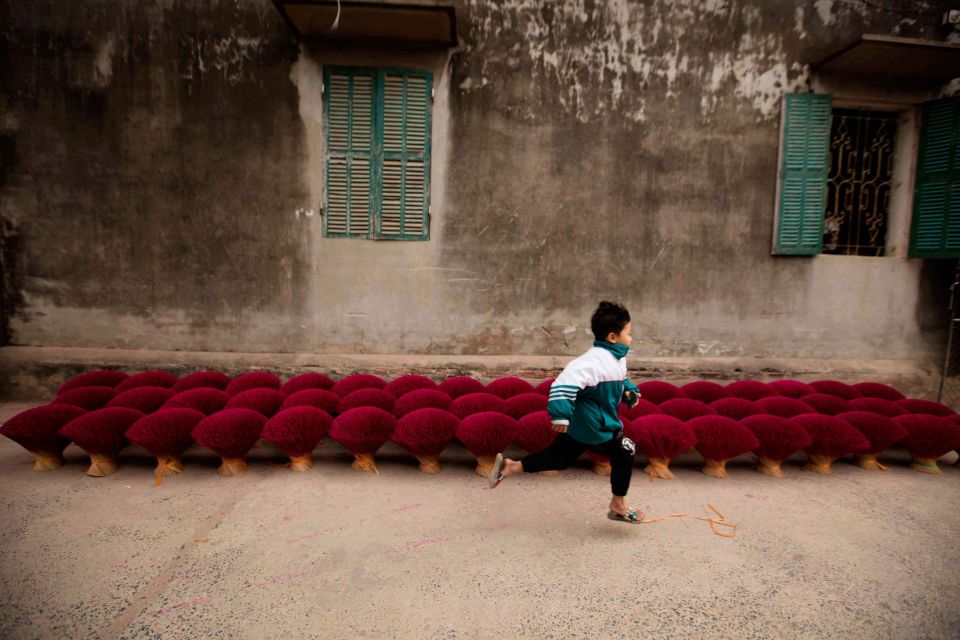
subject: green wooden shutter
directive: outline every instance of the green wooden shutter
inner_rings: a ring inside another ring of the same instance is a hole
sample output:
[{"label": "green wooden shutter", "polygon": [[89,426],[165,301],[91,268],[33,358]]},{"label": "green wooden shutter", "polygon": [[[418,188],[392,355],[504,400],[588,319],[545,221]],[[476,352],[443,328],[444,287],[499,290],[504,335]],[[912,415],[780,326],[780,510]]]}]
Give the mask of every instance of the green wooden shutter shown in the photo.
[{"label": "green wooden shutter", "polygon": [[429,210],[431,75],[426,72],[403,70],[387,70],[382,72],[382,114],[380,130],[382,134],[381,192],[378,237],[385,239],[427,239],[429,234]]},{"label": "green wooden shutter", "polygon": [[370,237],[374,199],[375,137],[375,72],[368,69],[328,69],[324,70],[324,87],[325,91],[324,114],[326,124],[325,153],[326,187],[324,193],[325,235],[333,237]]},{"label": "green wooden shutter", "polygon": [[798,93],[785,95],[781,148],[780,189],[774,248],[773,253],[780,255],[813,255],[821,253],[829,166],[829,153],[831,98],[827,94]]},{"label": "green wooden shutter", "polygon": [[937,100],[923,104],[921,129],[909,256],[923,258],[960,258],[960,157],[960,100],[954,98]]}]

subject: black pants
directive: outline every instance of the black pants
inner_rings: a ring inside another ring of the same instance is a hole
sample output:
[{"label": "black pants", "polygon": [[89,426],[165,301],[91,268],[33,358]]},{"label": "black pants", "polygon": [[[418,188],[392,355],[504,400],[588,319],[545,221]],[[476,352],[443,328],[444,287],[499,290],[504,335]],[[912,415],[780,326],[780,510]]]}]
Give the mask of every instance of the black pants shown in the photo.
[{"label": "black pants", "polygon": [[598,445],[590,445],[579,442],[565,433],[560,433],[553,444],[539,452],[528,455],[521,460],[525,472],[533,473],[542,471],[566,469],[587,450],[609,457],[611,464],[611,486],[613,495],[621,497],[626,496],[629,488],[634,464],[635,448],[634,442],[620,432],[611,441]]}]

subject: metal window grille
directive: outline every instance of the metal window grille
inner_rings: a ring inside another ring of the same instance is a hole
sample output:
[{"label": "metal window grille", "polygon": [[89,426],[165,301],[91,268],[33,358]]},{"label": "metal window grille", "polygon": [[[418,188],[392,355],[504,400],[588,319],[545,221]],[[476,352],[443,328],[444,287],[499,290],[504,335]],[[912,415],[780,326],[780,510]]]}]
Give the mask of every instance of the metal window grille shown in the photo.
[{"label": "metal window grille", "polygon": [[823,253],[845,255],[883,256],[885,244],[898,113],[856,109],[835,108],[832,112],[830,151],[830,170],[828,179],[827,202],[824,224]]}]

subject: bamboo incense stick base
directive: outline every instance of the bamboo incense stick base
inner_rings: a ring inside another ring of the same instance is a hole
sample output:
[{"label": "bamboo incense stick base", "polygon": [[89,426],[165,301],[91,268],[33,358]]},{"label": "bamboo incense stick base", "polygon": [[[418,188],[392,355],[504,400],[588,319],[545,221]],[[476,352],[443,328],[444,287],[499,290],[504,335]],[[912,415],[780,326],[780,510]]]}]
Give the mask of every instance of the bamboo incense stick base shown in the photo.
[{"label": "bamboo incense stick base", "polygon": [[495,456],[479,456],[477,459],[477,464],[475,468],[475,473],[482,477],[488,477],[495,461]]},{"label": "bamboo incense stick base", "polygon": [[299,456],[290,456],[290,470],[297,472],[305,472],[313,467],[313,461],[310,454]]},{"label": "bamboo incense stick base", "polygon": [[59,453],[40,451],[33,452],[35,457],[34,462],[33,469],[37,471],[47,471],[54,470],[61,467],[64,462],[63,456]]},{"label": "bamboo incense stick base", "polygon": [[155,470],[155,485],[160,486],[163,482],[163,478],[167,476],[181,473],[184,468],[183,463],[178,459],[172,456],[157,456],[158,464]]},{"label": "bamboo incense stick base", "polygon": [[876,454],[857,454],[857,466],[863,469],[877,471],[889,471],[888,467],[878,462]]},{"label": "bamboo incense stick base", "polygon": [[602,476],[610,476],[612,473],[612,467],[610,462],[606,462],[594,461],[592,468],[592,473]]},{"label": "bamboo incense stick base", "polygon": [[936,459],[932,458],[925,458],[913,457],[911,463],[910,468],[921,473],[934,474],[942,474],[942,471],[938,465]]},{"label": "bamboo incense stick base", "polygon": [[673,479],[674,475],[669,468],[669,464],[670,460],[666,458],[651,458],[648,465],[645,467],[644,471],[650,476],[662,479]]},{"label": "bamboo incense stick base", "polygon": [[375,462],[373,454],[355,454],[355,459],[351,466],[356,470],[362,472],[379,474],[379,470]]},{"label": "bamboo incense stick base", "polygon": [[759,458],[756,470],[761,473],[770,477],[777,478],[783,478],[783,472],[781,466],[781,462],[765,458]]},{"label": "bamboo incense stick base", "polygon": [[834,458],[827,456],[809,454],[809,460],[803,467],[804,470],[816,472],[825,475],[832,475],[832,463]]},{"label": "bamboo incense stick base", "polygon": [[86,473],[90,476],[95,477],[104,477],[113,474],[118,470],[119,466],[115,458],[112,456],[100,454],[90,454],[91,463]]},{"label": "bamboo incense stick base", "polygon": [[419,468],[421,472],[431,474],[439,473],[441,469],[438,457],[434,456],[418,456]]},{"label": "bamboo incense stick base", "polygon": [[705,460],[705,464],[701,471],[709,476],[720,479],[727,478],[728,474],[726,470],[726,460]]},{"label": "bamboo incense stick base", "polygon": [[222,476],[229,477],[241,475],[248,470],[248,465],[245,458],[237,458],[233,459],[229,458],[222,458],[222,463],[216,472]]}]

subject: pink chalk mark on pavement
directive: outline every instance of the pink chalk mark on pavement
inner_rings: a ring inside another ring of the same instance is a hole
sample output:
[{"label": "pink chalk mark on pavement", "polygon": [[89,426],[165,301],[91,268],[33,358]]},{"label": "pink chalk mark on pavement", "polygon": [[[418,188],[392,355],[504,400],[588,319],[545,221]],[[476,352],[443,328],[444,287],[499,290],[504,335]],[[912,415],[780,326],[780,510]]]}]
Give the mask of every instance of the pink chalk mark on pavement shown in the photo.
[{"label": "pink chalk mark on pavement", "polygon": [[413,550],[450,540],[451,538],[447,536],[430,538],[412,542],[407,544],[404,548],[408,550]]},{"label": "pink chalk mark on pavement", "polygon": [[396,513],[400,512],[414,509],[422,506],[422,503],[414,503],[416,504],[404,505],[399,507],[392,510],[393,513]]},{"label": "pink chalk mark on pavement", "polygon": [[212,597],[208,596],[204,596],[188,602],[184,602],[162,608],[152,613],[152,615],[156,617],[166,615],[175,610],[186,608],[194,608],[201,605],[210,604],[212,601]]}]

